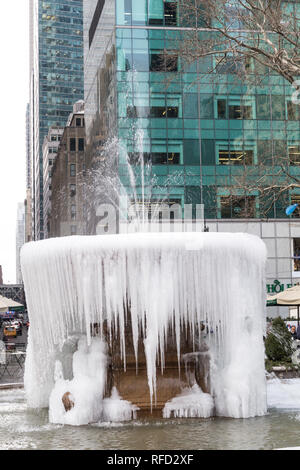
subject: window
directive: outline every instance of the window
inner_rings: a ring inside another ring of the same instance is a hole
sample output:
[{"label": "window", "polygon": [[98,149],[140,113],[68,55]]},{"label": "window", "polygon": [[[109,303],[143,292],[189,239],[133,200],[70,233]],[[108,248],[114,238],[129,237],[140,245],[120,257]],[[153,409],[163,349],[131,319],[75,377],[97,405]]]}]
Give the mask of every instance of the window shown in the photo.
[{"label": "window", "polygon": [[300,271],[300,238],[295,238],[293,241],[294,257],[293,255],[294,263],[294,271]]},{"label": "window", "polygon": [[124,68],[122,64],[120,66],[120,70],[123,70],[125,68],[125,71],[133,70],[138,71],[165,72],[171,72],[178,71],[178,56],[173,54],[165,54],[161,51],[162,52],[156,52],[150,53],[150,58],[148,53],[144,52],[125,53],[125,57]]},{"label": "window", "polygon": [[81,127],[82,123],[82,122],[81,118],[76,118],[76,127]]},{"label": "window", "polygon": [[69,140],[70,146],[70,151],[76,151],[76,139],[74,138],[70,138],[70,142]]},{"label": "window", "polygon": [[253,165],[254,161],[254,154],[253,150],[238,150],[226,148],[225,147],[219,149],[219,164],[222,165]]},{"label": "window", "polygon": [[167,107],[167,117],[170,118],[178,118],[178,107],[174,107],[174,106],[172,107]]},{"label": "window", "polygon": [[215,69],[217,74],[234,74],[234,75],[238,74],[245,73],[246,68],[248,69],[249,66],[247,61],[242,57],[219,56],[215,58],[216,62],[216,66]]},{"label": "window", "polygon": [[288,148],[289,160],[291,165],[300,165],[300,145],[290,145]]},{"label": "window", "polygon": [[129,53],[125,53],[125,70],[127,71],[131,70],[140,71],[149,71],[149,54],[144,52],[134,52],[133,54]]},{"label": "window", "polygon": [[246,29],[247,25],[243,24],[243,18],[245,18],[245,20],[248,13],[246,9],[239,5],[239,2],[233,1],[229,2],[225,2],[224,5],[224,24],[225,22],[227,28],[234,29]]},{"label": "window", "polygon": [[179,112],[178,107],[174,106],[164,107],[166,106],[155,106],[151,107],[136,106],[132,107],[127,107],[127,117],[134,118],[146,118],[150,117],[155,118],[166,118],[164,117],[173,118],[178,118]]},{"label": "window", "polygon": [[79,138],[78,141],[78,151],[84,151],[84,138]]},{"label": "window", "polygon": [[77,226],[73,225],[71,225],[71,235],[76,235],[77,233]]},{"label": "window", "polygon": [[70,184],[70,196],[73,197],[76,195],[76,185],[74,184]]},{"label": "window", "polygon": [[265,119],[270,120],[271,112],[270,96],[268,95],[258,95],[257,98],[257,119]]},{"label": "window", "polygon": [[286,113],[285,108],[285,97],[280,95],[273,95],[272,98],[272,119],[275,120],[285,120]]},{"label": "window", "polygon": [[149,19],[148,21],[149,25],[163,25],[164,19],[164,5],[162,0],[149,0],[148,4],[149,12]]},{"label": "window", "polygon": [[164,55],[162,54],[158,54],[151,54],[150,57],[150,71],[164,71],[165,69],[165,64]]},{"label": "window", "polygon": [[153,53],[151,54],[150,55],[150,71],[155,72],[166,71],[171,72],[178,71],[178,56],[174,55],[167,55],[163,53]]},{"label": "window", "polygon": [[75,177],[76,175],[76,164],[70,164],[70,175],[71,177]]},{"label": "window", "polygon": [[126,24],[130,25],[131,24],[132,8],[132,2],[129,0],[124,0],[124,22],[125,26]]},{"label": "window", "polygon": [[252,108],[251,106],[237,105],[229,105],[229,119],[251,119],[253,118],[252,113]]},{"label": "window", "polygon": [[300,194],[292,194],[291,197],[291,205],[298,204],[298,206],[294,213],[295,218],[296,217],[300,217]]},{"label": "window", "polygon": [[230,98],[228,99],[222,98],[217,100],[217,115],[218,119],[254,119],[253,113],[253,109],[254,109],[251,98],[247,99]]},{"label": "window", "polygon": [[168,164],[180,164],[180,153],[176,153],[172,152],[174,153],[168,153]]},{"label": "window", "polygon": [[167,111],[165,107],[155,107],[151,108],[151,117],[158,118],[162,118],[167,117]]},{"label": "window", "polygon": [[[180,165],[180,153],[176,152],[153,152],[151,153],[143,153],[143,159],[145,164],[151,163],[154,165],[167,165],[165,164],[174,165]],[[141,156],[139,153],[128,153],[130,164],[135,165],[140,164],[140,160]]]},{"label": "window", "polygon": [[176,26],[177,24],[177,2],[164,2],[164,15],[165,25],[168,26]]},{"label": "window", "polygon": [[300,116],[299,105],[295,104],[290,101],[288,101],[287,104],[287,119],[292,121],[295,120],[299,120],[300,118]]},{"label": "window", "polygon": [[221,218],[255,218],[255,204],[256,200],[255,196],[220,196],[220,212]]},{"label": "window", "polygon": [[71,205],[71,220],[76,220],[76,205]]},{"label": "window", "polygon": [[166,55],[165,58],[166,67],[166,71],[173,72],[177,72],[178,70],[178,56],[174,55]]},{"label": "window", "polygon": [[177,24],[177,1],[172,1],[164,2],[161,0],[149,0],[149,25],[155,25],[176,26]]},{"label": "window", "polygon": [[227,100],[223,99],[217,101],[218,119],[227,119]]}]

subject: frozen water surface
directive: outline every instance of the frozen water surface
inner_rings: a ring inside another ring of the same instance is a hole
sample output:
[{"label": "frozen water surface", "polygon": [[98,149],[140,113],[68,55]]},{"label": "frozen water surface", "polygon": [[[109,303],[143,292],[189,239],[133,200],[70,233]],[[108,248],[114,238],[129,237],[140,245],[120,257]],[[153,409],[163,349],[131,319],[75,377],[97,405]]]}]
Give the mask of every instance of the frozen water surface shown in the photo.
[{"label": "frozen water surface", "polygon": [[[287,410],[285,394],[299,385],[299,381],[292,380],[283,382],[283,389],[277,381],[277,386],[268,381],[268,402],[272,407],[265,416],[247,419],[228,419],[219,417],[204,419],[191,419],[149,420],[118,423],[101,422],[93,425],[77,427],[49,424],[48,415],[48,410],[31,410],[27,407],[24,391],[0,391],[0,450],[9,449],[15,450],[20,449],[67,449],[122,450],[154,450],[245,449],[268,449],[295,448],[299,446],[300,408]],[[277,409],[274,408],[273,396],[276,386]]]}]

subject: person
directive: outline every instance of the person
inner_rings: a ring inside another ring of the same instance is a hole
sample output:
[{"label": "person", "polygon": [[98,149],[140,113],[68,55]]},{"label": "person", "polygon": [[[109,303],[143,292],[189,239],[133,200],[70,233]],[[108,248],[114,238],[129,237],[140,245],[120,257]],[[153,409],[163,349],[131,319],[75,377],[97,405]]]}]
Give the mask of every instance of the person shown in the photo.
[{"label": "person", "polygon": [[300,339],[300,323],[297,328],[297,331],[296,336],[299,341]]},{"label": "person", "polygon": [[295,326],[292,326],[291,329],[291,334],[293,339],[296,340],[297,338],[297,331]]}]

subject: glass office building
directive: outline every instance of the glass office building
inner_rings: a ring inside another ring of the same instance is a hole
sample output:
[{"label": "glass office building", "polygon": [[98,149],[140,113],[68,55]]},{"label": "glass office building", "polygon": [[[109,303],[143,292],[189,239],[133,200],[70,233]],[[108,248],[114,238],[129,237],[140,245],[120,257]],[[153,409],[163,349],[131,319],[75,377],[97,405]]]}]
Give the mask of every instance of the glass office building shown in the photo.
[{"label": "glass office building", "polygon": [[[206,221],[210,231],[246,231],[262,237],[266,243],[269,257],[267,271],[268,285],[273,286],[274,279],[286,286],[291,285],[300,275],[300,269],[295,260],[300,244],[299,210],[291,221],[286,217],[285,208],[291,202],[300,202],[300,191],[296,189],[284,193],[278,198],[274,192],[274,202],[263,200],[258,191],[246,189],[266,171],[271,182],[281,184],[279,160],[288,162],[289,174],[300,178],[300,108],[292,103],[293,88],[282,77],[251,62],[236,63],[229,57],[219,63],[217,57],[207,57],[188,67],[176,52],[180,39],[189,25],[182,24],[179,4],[174,0],[89,0],[84,2],[85,89],[87,143],[91,158],[97,158],[106,142],[113,136],[119,138],[118,171],[121,182],[127,189],[129,199],[133,197],[127,163],[128,159],[136,176],[138,197],[142,200],[142,190],[152,201],[159,200],[194,205],[193,216],[196,204],[204,204]],[[247,75],[249,80],[239,79],[239,66]],[[145,177],[142,182],[140,161],[143,155]],[[299,11],[300,3],[292,1],[291,8]],[[244,190],[236,183],[245,177]],[[207,39],[210,32],[202,31],[203,37]]]},{"label": "glass office building", "polygon": [[31,0],[31,135],[33,174],[33,213],[34,217],[33,228],[35,239],[42,239],[44,235],[43,198],[43,169],[42,148],[44,139],[51,126],[65,126],[69,115],[72,111],[74,103],[83,98],[84,93],[83,88],[83,4],[82,0]]},{"label": "glass office building", "polygon": [[[290,174],[300,176],[300,128],[299,111],[290,98],[295,89],[281,77],[270,71],[262,70],[252,63],[236,65],[230,58],[218,64],[216,57],[208,57],[191,66],[186,66],[175,51],[179,40],[184,33],[185,27],[181,25],[179,4],[173,0],[101,0],[86,2],[85,22],[86,26],[85,48],[86,64],[85,74],[88,128],[88,137],[102,135],[101,143],[113,133],[120,141],[119,173],[123,183],[129,187],[126,159],[128,157],[133,166],[139,161],[141,154],[147,167],[145,183],[154,198],[189,204],[204,204],[206,219],[257,218],[277,218],[286,217],[284,209],[289,202],[300,198],[296,190],[278,199],[265,211],[265,204],[255,192],[244,194],[241,189],[235,191],[236,182],[244,173],[253,178],[261,165],[269,166],[273,176],[278,173],[274,160],[278,155],[290,161]],[[247,68],[249,82],[238,78],[237,66]],[[292,7],[296,8],[300,6],[293,2]],[[137,174],[140,170],[136,164]]]}]

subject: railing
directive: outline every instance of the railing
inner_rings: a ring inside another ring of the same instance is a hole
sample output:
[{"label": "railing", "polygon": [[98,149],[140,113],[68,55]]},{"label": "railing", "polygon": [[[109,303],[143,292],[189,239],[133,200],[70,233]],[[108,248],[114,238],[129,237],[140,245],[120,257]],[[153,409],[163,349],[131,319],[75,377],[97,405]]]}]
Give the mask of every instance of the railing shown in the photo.
[{"label": "railing", "polygon": [[26,356],[26,352],[20,350],[18,345],[18,351],[5,351],[0,352],[0,384],[6,384],[19,382],[19,384],[23,382],[24,371],[24,367]]},{"label": "railing", "polygon": [[5,345],[6,351],[11,352],[20,351],[25,352],[27,347],[26,343],[19,343],[6,342]]}]

